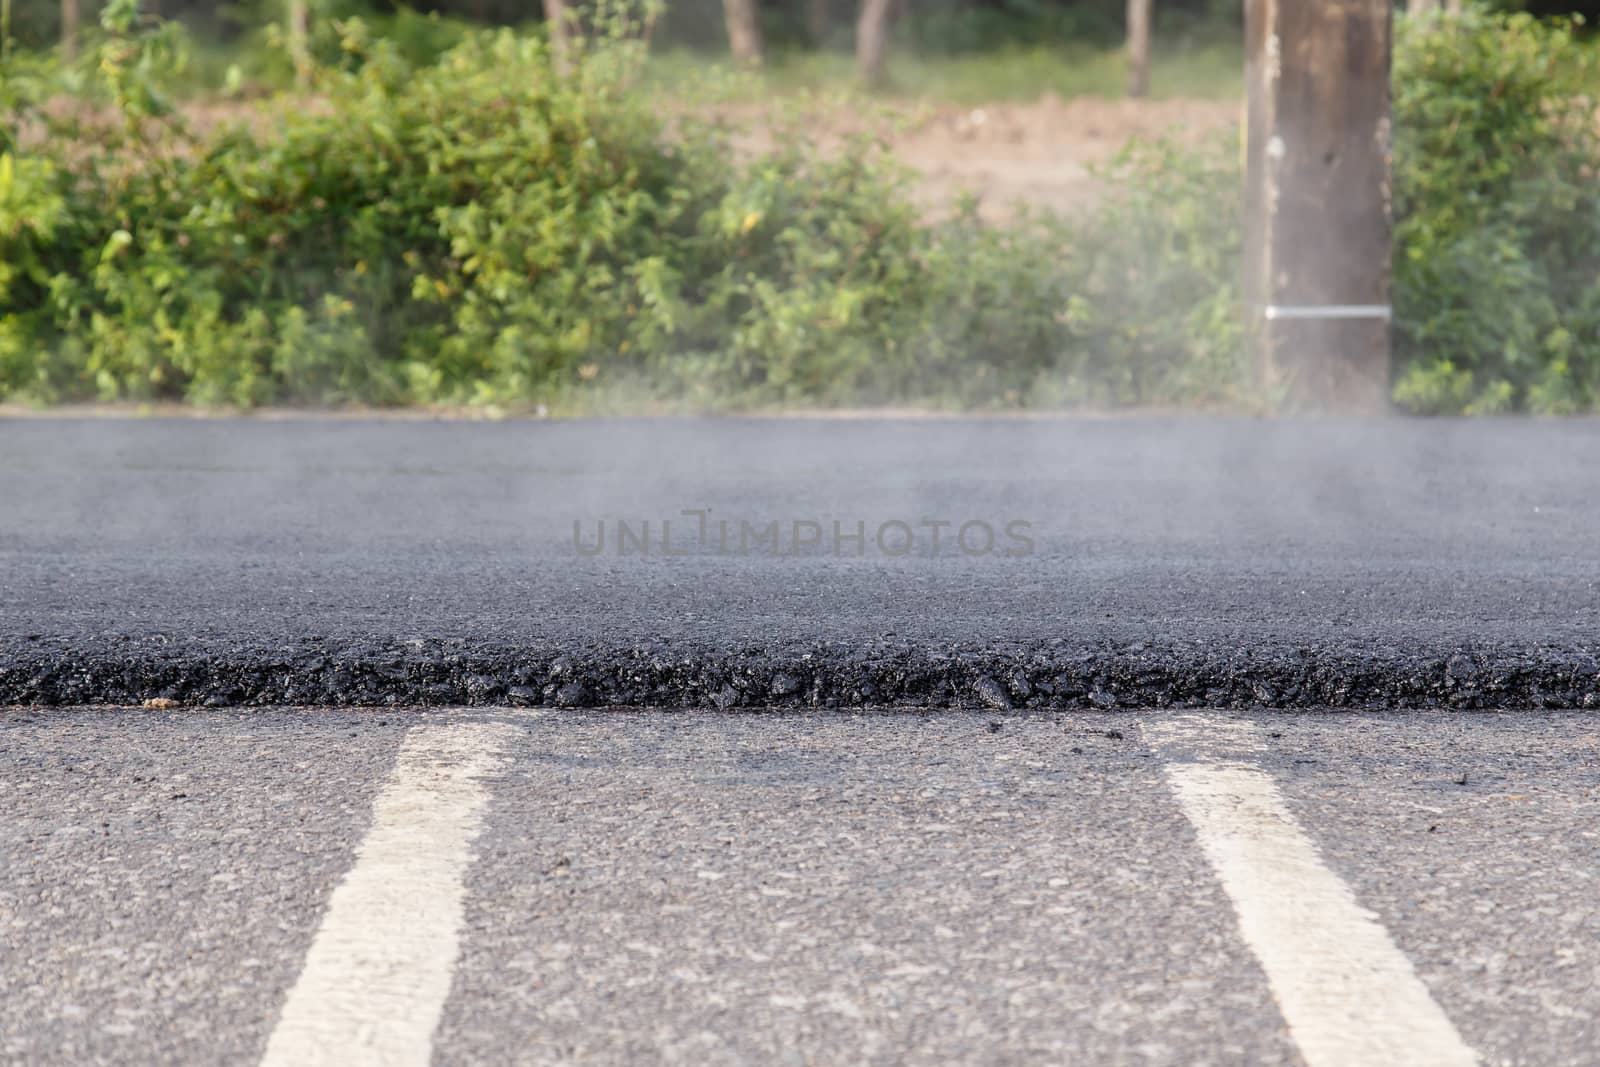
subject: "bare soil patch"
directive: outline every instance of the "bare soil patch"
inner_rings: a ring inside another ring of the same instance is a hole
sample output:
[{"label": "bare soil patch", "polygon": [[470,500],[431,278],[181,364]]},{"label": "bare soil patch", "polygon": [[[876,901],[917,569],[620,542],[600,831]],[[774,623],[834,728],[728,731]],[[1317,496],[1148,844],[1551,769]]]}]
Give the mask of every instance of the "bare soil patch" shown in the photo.
[{"label": "bare soil patch", "polygon": [[[1190,146],[1238,125],[1243,114],[1237,102],[1190,99],[1136,100],[1084,97],[1064,99],[1048,94],[1030,103],[1002,102],[976,107],[922,103],[809,102],[803,105],[768,101],[692,108],[692,112],[726,122],[736,155],[747,160],[775,147],[783,137],[801,136],[827,153],[845,151],[860,134],[874,136],[918,176],[911,193],[932,217],[947,212],[964,193],[977,196],[982,216],[1003,221],[1026,205],[1068,214],[1094,203],[1105,187],[1091,169],[1110,160],[1129,141],[1171,137]],[[183,108],[191,129],[202,135],[242,119],[257,136],[271,136],[287,103],[193,102]],[[88,127],[115,122],[110,112],[59,99],[50,106],[59,118],[74,110]],[[327,102],[313,97],[293,103],[298,110],[325,108]],[[23,138],[42,136],[43,130],[27,130]]]},{"label": "bare soil patch", "polygon": [[[1170,137],[1190,146],[1237,126],[1242,116],[1240,103],[1208,100],[1133,100],[1084,97],[1067,100],[1048,95],[1030,103],[1003,102],[979,107],[903,104],[865,108],[847,103],[807,108],[800,126],[802,134],[826,151],[843,150],[857,134],[873,134],[920,177],[912,194],[934,214],[947,210],[965,192],[976,196],[983,216],[1003,220],[1025,205],[1068,213],[1093,203],[1104,189],[1091,168],[1109,161],[1129,141]],[[740,155],[749,157],[771,148],[789,127],[770,105],[721,106],[715,112],[740,130],[733,142]]]}]

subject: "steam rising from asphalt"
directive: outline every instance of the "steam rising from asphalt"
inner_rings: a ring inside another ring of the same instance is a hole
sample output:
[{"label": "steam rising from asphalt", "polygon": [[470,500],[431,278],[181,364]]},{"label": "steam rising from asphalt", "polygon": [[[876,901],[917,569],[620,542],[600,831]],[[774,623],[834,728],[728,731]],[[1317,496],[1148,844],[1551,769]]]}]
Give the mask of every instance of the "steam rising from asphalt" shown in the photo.
[{"label": "steam rising from asphalt", "polygon": [[[306,415],[280,419],[82,419],[64,449],[45,454],[27,444],[34,419],[0,423],[15,478],[74,478],[70,492],[41,492],[7,514],[14,534],[38,522],[72,530],[83,546],[200,541],[221,553],[260,536],[291,538],[313,552],[392,544],[451,552],[490,542],[582,562],[571,546],[573,525],[679,517],[683,537],[703,518],[747,523],[865,521],[868,529],[894,519],[917,527],[925,557],[930,522],[1028,520],[1038,553],[1078,553],[1087,560],[1113,558],[1131,542],[1205,547],[1219,554],[1288,553],[1307,536],[1344,546],[1353,561],[1397,539],[1425,545],[1440,513],[1485,506],[1523,522],[1540,501],[1463,501],[1442,495],[1426,476],[1440,453],[1470,454],[1490,485],[1509,473],[1488,436],[1471,426],[1430,422],[1392,435],[1398,446],[1380,457],[1361,447],[1373,424],[1360,420],[1259,421],[1202,417],[1050,418],[773,418],[481,422]],[[138,507],[107,512],[101,502],[130,480],[143,486]],[[719,566],[715,552],[689,563],[641,552],[635,565]],[[1497,544],[1515,531],[1487,526],[1483,535]],[[835,565],[839,556],[824,550],[814,564]],[[1160,525],[1147,521],[1151,502],[1159,502]],[[406,502],[403,522],[394,522],[396,497]],[[873,566],[892,565],[892,558],[874,552]],[[956,551],[952,565],[974,555]]]},{"label": "steam rising from asphalt", "polygon": [[[1580,424],[1147,419],[778,419],[468,422],[397,420],[12,420],[0,423],[0,495],[24,505],[0,512],[0,698],[23,702],[176,701],[635,704],[898,703],[1108,707],[1121,702],[1411,703],[1448,697],[1513,705],[1600,700],[1592,677],[1597,574],[1586,500],[1564,490],[1583,481],[1594,429]],[[572,546],[572,522],[676,514],[687,505],[731,516],[841,518],[1028,517],[1037,551],[1023,558],[994,553],[582,553]]]}]

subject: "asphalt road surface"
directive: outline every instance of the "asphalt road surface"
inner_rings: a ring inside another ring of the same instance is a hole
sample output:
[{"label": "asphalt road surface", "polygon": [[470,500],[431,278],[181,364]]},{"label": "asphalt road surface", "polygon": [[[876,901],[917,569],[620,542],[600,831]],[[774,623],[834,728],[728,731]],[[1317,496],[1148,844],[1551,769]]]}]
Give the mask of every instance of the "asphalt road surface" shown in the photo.
[{"label": "asphalt road surface", "polygon": [[28,419],[0,421],[0,957],[0,1061],[21,1063],[498,1064],[1304,1064],[1311,1067],[1600,1063],[1600,728],[1587,709],[1600,704],[1600,423],[1178,420],[773,420],[477,423],[332,419]]},{"label": "asphalt road surface", "polygon": [[1600,726],[1584,713],[876,712],[812,710],[767,714],[593,710],[97,709],[12,709],[0,725],[0,1061],[22,1064],[1025,1064],[1592,1065],[1600,1048]]},{"label": "asphalt road surface", "polygon": [[1201,706],[1584,708],[1600,704],[1600,422],[1276,421],[1147,418],[1115,420],[763,420],[473,423],[320,419],[7,419],[0,429],[0,704],[349,705],[1095,708]]}]

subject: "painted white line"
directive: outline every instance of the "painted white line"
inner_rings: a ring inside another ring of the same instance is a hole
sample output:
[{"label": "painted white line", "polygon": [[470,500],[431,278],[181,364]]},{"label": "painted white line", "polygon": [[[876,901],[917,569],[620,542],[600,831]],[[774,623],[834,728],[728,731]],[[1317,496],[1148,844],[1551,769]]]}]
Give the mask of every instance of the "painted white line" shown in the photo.
[{"label": "painted white line", "polygon": [[498,766],[500,750],[516,728],[502,724],[417,726],[406,735],[390,777],[374,804],[373,822],[344,881],[334,891],[299,978],[291,990],[261,1063],[267,1067],[309,1067],[329,1063],[346,1067],[424,1067],[431,1061],[431,1040],[450,988],[464,906],[464,879],[488,797],[481,777]]},{"label": "painted white line", "polygon": [[1346,884],[1322,863],[1315,846],[1296,822],[1269,774],[1243,763],[1220,761],[1219,757],[1249,754],[1260,749],[1260,738],[1248,724],[1194,715],[1145,724],[1145,736],[1168,759],[1167,778],[1235,909],[1244,940],[1260,962],[1289,1029],[1309,1067],[1469,1067],[1479,1062],[1373,913],[1362,907]]}]

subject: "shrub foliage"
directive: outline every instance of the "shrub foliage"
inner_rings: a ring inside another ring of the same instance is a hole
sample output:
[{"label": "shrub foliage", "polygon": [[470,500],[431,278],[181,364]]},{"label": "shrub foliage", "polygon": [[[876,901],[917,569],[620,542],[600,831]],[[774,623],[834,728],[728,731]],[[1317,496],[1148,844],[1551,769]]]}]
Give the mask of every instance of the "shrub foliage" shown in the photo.
[{"label": "shrub foliage", "polygon": [[[322,71],[316,97],[272,102],[250,121],[210,126],[180,116],[160,94],[163,74],[182,64],[183,42],[172,27],[140,17],[136,0],[110,0],[92,78],[12,63],[0,85],[0,397],[27,399],[175,399],[204,404],[421,403],[584,406],[617,394],[716,405],[914,402],[968,407],[1156,404],[1255,405],[1234,281],[1240,230],[1236,144],[1196,153],[1157,143],[1128,151],[1107,175],[1119,193],[1081,218],[982,223],[972,205],[932,221],[907,196],[908,177],[870,140],[829,157],[807,150],[799,132],[773,155],[736,168],[717,129],[662,112],[635,87],[640,55],[624,13],[612,11],[603,41],[558,66],[542,38],[496,30],[470,35],[436,62],[419,65],[354,21],[340,25],[342,66]],[[1580,93],[1584,59],[1565,25],[1473,14],[1447,27],[1406,27],[1396,53],[1397,401],[1417,411],[1592,411],[1600,399],[1600,196],[1594,103]]]},{"label": "shrub foliage", "polygon": [[[1045,218],[986,226],[970,204],[941,221],[928,221],[907,195],[908,176],[869,140],[831,157],[795,145],[736,169],[714,129],[664,117],[631,89],[639,57],[619,16],[608,39],[559,73],[544,40],[505,31],[474,34],[435,63],[416,67],[354,20],[342,26],[344,68],[324,71],[317,98],[271,105],[252,123],[205,129],[184,122],[160,96],[161,73],[181,60],[181,39],[140,19],[133,0],[115,0],[106,10],[100,109],[49,107],[55,81],[10,79],[0,157],[0,394],[42,402],[81,398],[177,399],[205,404],[328,403],[577,404],[608,389],[713,404],[917,402],[966,406],[1237,400],[1240,386],[1233,350],[1228,304],[1229,213],[1214,214],[1220,170],[1158,149],[1121,167],[1159,177],[1105,215],[1073,227]],[[1157,202],[1171,198],[1195,205],[1166,222]]]},{"label": "shrub foliage", "polygon": [[1590,52],[1578,46],[1569,22],[1542,23],[1525,14],[1502,16],[1471,12],[1458,18],[1416,20],[1399,35],[1395,59],[1396,340],[1400,367],[1394,396],[1401,405],[1422,412],[1493,412],[1520,409],[1552,414],[1594,410],[1600,401],[1600,124]]}]

